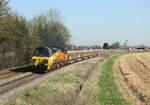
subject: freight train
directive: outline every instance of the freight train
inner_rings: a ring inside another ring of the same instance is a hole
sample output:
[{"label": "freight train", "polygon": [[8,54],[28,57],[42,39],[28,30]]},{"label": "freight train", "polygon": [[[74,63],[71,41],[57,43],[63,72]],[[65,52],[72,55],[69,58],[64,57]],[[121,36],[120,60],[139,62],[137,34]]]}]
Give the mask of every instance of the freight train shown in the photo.
[{"label": "freight train", "polygon": [[54,47],[38,47],[35,51],[32,58],[32,66],[34,71],[47,72],[52,70],[57,69],[65,65],[76,62],[87,59],[99,56],[100,55],[107,54],[108,56],[108,53],[114,53],[114,51],[112,50],[97,50],[83,51],[71,52],[67,53],[67,50],[63,49],[64,48]]}]

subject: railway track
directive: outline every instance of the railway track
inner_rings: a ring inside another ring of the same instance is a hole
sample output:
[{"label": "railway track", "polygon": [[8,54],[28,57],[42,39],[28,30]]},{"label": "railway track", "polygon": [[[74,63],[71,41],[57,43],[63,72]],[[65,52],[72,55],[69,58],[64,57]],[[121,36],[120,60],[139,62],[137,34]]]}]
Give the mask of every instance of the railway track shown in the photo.
[{"label": "railway track", "polygon": [[[8,100],[6,99],[10,99],[8,97],[9,96],[9,97],[13,96],[13,93],[17,91],[18,88],[26,84],[32,83],[31,82],[43,77],[47,75],[47,76],[57,71],[58,70],[51,71],[50,73],[42,74],[37,74],[33,72],[28,72],[31,70],[27,70],[31,68],[30,67],[26,67],[24,68],[22,69],[24,70],[20,70],[21,68],[19,70],[19,68],[9,71],[1,71],[0,74],[0,103],[4,101],[3,99]],[[113,53],[103,52],[99,54],[95,53],[92,55],[88,55],[88,57],[83,54],[78,53],[77,55],[73,54],[70,54],[70,60],[69,64],[70,64],[81,61],[88,59],[93,58],[100,56],[102,56],[106,57],[111,55],[115,53]],[[7,93],[11,92],[12,91],[12,95],[8,95],[8,96],[7,95]],[[28,87],[27,85],[26,87]]]},{"label": "railway track", "polygon": [[36,74],[30,73],[32,74],[25,75],[19,78],[17,78],[11,81],[5,82],[0,84],[0,94],[3,94],[7,92],[20,86],[33,80],[41,76],[40,74]]},{"label": "railway track", "polygon": [[7,72],[5,73],[0,74],[0,80],[4,80],[3,79],[12,77],[21,73],[8,72]]}]

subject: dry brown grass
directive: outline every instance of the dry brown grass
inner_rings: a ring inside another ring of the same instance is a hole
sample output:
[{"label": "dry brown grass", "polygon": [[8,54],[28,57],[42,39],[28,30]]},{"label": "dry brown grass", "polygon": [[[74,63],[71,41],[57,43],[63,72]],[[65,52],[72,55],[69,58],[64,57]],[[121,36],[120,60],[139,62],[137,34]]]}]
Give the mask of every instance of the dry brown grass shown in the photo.
[{"label": "dry brown grass", "polygon": [[[150,105],[150,87],[148,83],[147,83],[149,80],[149,73],[148,69],[144,67],[143,63],[146,64],[143,62],[149,63],[145,60],[141,58],[139,57],[141,56],[146,56],[145,53],[140,53],[136,54],[131,54],[122,56],[115,62],[115,66],[114,66],[116,81],[120,90],[126,99],[134,105],[136,104],[139,105]],[[139,59],[142,63],[138,63],[140,62],[138,61]]]},{"label": "dry brown grass", "polygon": [[67,67],[62,68],[62,70],[58,73],[57,74],[50,77],[49,79],[41,81],[40,83],[33,87],[20,92],[14,99],[7,103],[5,104],[8,105],[97,105],[97,103],[95,101],[93,104],[92,96],[93,95],[88,93],[89,90],[93,92],[99,91],[99,89],[97,85],[97,81],[101,71],[100,69],[101,69],[102,62],[100,61],[104,58],[94,58],[76,64],[70,65]]},{"label": "dry brown grass", "polygon": [[143,65],[145,69],[146,69],[150,70],[150,57],[146,55],[149,53],[142,53],[144,54],[138,53],[140,54],[136,54],[137,61]]}]

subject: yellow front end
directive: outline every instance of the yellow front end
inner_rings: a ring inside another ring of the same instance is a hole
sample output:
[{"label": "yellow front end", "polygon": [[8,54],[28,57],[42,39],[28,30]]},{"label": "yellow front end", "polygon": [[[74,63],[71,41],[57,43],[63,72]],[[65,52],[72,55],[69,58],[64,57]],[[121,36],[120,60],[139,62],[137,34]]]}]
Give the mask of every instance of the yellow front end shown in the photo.
[{"label": "yellow front end", "polygon": [[49,70],[50,69],[53,62],[53,57],[41,57],[33,56],[32,59],[32,65],[36,68],[38,68],[42,70],[46,70],[44,69]]}]

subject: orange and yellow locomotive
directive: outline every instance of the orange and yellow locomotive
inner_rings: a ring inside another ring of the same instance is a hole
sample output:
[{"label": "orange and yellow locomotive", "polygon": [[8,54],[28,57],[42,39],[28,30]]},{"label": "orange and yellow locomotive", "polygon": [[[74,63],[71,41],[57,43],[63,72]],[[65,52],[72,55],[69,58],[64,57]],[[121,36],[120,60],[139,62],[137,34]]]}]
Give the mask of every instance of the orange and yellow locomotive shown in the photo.
[{"label": "orange and yellow locomotive", "polygon": [[48,71],[59,68],[59,67],[64,65],[66,64],[68,59],[68,55],[66,50],[62,48],[52,47],[40,47],[36,49],[32,58],[32,63],[33,67],[35,70],[46,71],[46,70]]}]

